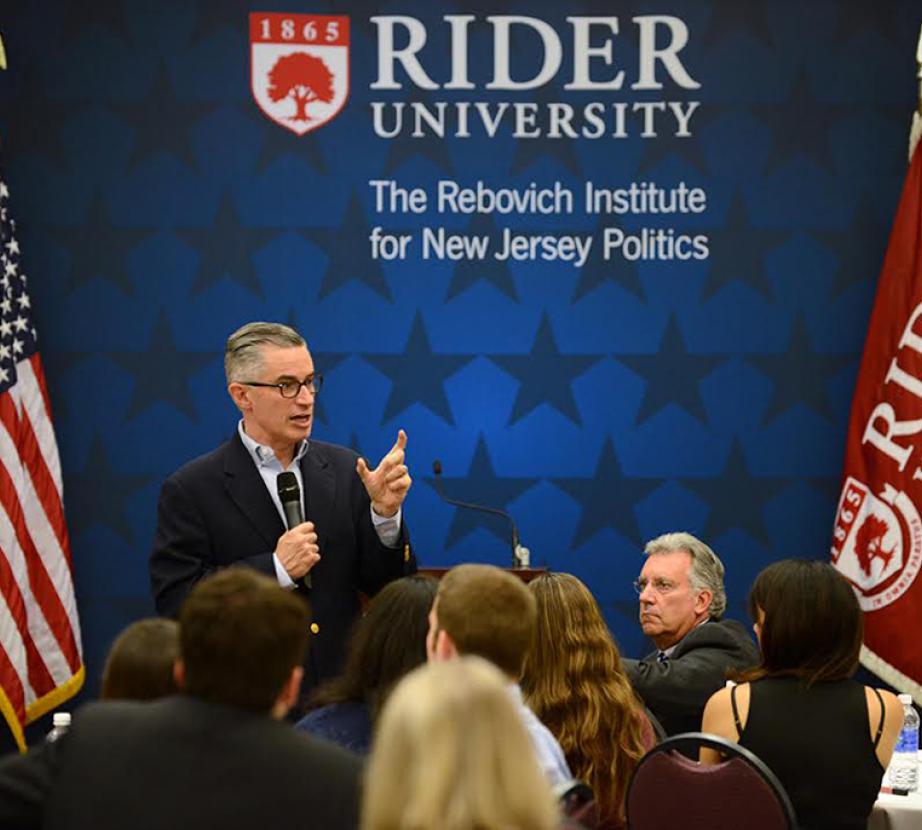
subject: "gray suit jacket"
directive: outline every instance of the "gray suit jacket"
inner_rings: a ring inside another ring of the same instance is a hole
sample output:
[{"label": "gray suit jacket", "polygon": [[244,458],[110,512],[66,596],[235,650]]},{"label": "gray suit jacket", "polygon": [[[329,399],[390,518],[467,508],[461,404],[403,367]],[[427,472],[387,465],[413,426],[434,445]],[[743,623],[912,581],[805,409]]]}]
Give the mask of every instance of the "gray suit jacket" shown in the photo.
[{"label": "gray suit jacket", "polygon": [[703,709],[710,696],[725,685],[727,671],[755,666],[759,661],[759,653],[744,627],[735,620],[710,621],[696,627],[679,642],[668,661],[660,664],[655,651],[641,660],[626,659],[623,664],[635,690],[662,725],[667,735],[700,730]]},{"label": "gray suit jacket", "polygon": [[26,755],[12,755],[0,761],[0,826],[6,830],[162,830],[166,828],[194,828],[198,830],[311,830],[350,830],[358,825],[360,760],[339,748],[295,731],[291,726],[260,714],[209,703],[183,695],[151,703],[90,703],[80,710],[69,733],[55,743],[36,746]]}]

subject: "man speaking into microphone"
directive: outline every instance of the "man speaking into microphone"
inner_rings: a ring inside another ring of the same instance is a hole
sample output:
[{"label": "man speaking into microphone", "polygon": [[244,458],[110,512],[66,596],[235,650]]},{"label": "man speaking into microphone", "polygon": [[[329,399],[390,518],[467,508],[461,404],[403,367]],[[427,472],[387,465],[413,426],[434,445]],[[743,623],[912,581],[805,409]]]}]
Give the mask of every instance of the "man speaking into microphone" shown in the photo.
[{"label": "man speaking into microphone", "polygon": [[275,578],[280,585],[308,596],[313,616],[305,686],[338,674],[351,624],[359,611],[358,590],[372,596],[386,583],[416,570],[402,515],[402,504],[412,483],[405,461],[406,434],[400,429],[395,444],[373,470],[350,449],[310,439],[315,401],[322,383],[304,339],[293,328],[277,323],[254,322],[241,327],[228,338],[225,353],[227,388],[242,417],[232,438],[210,453],[186,464],[163,483],[158,506],[158,521],[150,564],[152,591],[158,613],[175,617],[193,585],[210,571],[241,563]]}]

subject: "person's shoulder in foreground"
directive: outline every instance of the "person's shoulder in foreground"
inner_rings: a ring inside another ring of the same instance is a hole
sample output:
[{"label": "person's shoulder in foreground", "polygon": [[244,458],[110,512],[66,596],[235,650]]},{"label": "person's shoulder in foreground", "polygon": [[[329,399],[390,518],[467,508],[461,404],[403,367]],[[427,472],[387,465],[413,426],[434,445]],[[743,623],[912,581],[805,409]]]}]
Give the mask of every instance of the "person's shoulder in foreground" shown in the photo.
[{"label": "person's shoulder in foreground", "polygon": [[345,751],[296,732],[282,720],[297,697],[307,636],[307,610],[302,601],[248,568],[229,568],[203,580],[193,589],[180,614],[180,654],[175,670],[183,694],[144,704],[116,702],[89,704],[79,712],[70,731],[61,739],[0,763],[0,825],[7,830],[36,827],[63,830],[181,826],[247,830],[263,825],[275,828],[303,828],[306,815],[321,827],[351,828],[356,825],[361,762]]}]

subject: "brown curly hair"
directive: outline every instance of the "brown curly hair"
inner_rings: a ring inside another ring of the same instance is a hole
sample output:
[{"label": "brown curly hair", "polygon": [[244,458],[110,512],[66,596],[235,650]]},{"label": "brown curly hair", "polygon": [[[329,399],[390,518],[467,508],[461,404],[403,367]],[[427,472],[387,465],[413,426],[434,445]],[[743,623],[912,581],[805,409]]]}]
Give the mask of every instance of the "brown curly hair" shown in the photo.
[{"label": "brown curly hair", "polygon": [[624,795],[632,771],[653,742],[653,732],[643,708],[624,672],[620,654],[591,592],[580,580],[569,574],[548,572],[533,580],[529,586],[537,601],[538,621],[534,643],[526,661],[521,685],[527,703],[558,739],[573,773],[593,788],[603,821],[621,823],[624,818]]}]

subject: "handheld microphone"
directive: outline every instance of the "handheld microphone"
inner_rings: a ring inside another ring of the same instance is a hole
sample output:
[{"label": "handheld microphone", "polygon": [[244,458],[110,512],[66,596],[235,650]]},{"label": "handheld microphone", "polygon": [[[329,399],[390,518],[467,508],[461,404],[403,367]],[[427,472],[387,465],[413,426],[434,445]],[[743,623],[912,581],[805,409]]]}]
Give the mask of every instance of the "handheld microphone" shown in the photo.
[{"label": "handheld microphone", "polygon": [[503,517],[510,523],[511,535],[512,568],[529,568],[530,550],[521,545],[518,530],[513,517],[506,510],[461,501],[449,498],[444,494],[441,483],[442,466],[439,459],[433,461],[432,468],[434,476],[434,486],[440,499],[453,506],[479,511]]},{"label": "handheld microphone", "polygon": [[[285,515],[286,527],[290,530],[305,521],[302,503],[300,487],[296,475],[289,470],[278,474],[276,481],[278,495]],[[310,573],[306,573],[302,580],[305,587],[312,588],[312,581]]]}]

